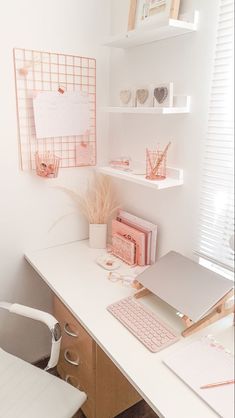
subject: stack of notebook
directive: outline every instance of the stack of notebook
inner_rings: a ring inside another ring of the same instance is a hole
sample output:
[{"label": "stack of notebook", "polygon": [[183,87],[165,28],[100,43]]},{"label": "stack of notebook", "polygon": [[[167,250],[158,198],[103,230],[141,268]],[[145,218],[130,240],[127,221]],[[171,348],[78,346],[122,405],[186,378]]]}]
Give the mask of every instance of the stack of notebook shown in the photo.
[{"label": "stack of notebook", "polygon": [[126,262],[131,265],[137,264],[143,266],[153,264],[156,262],[157,232],[157,225],[151,223],[145,220],[123,210],[119,210],[117,218],[112,221],[112,242],[114,254]]}]

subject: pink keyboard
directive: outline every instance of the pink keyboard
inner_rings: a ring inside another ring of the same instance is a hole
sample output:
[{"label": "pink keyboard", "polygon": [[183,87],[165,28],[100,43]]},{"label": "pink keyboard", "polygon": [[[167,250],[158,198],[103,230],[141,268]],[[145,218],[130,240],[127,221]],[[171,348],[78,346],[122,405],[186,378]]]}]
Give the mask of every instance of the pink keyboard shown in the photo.
[{"label": "pink keyboard", "polygon": [[163,322],[157,316],[147,309],[134,298],[132,297],[128,297],[117,302],[107,307],[107,310],[116,318],[137,338],[152,352],[156,353],[179,340],[179,336],[176,332]]}]

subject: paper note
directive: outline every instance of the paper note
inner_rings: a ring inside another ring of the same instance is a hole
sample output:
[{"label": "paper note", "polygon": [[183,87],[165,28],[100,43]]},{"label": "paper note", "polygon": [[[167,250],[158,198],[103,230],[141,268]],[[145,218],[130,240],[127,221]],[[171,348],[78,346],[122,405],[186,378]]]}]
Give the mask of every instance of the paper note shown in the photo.
[{"label": "paper note", "polygon": [[62,94],[58,92],[40,92],[33,101],[34,114],[36,134],[37,139],[54,137],[75,136],[83,135],[89,128],[89,94],[78,91],[66,92]]}]

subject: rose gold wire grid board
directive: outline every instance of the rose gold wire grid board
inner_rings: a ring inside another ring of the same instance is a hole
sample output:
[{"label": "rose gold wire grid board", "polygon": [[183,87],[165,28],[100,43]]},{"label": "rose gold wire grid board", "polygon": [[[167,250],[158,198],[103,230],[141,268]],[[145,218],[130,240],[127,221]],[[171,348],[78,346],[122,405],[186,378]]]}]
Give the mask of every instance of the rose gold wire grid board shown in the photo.
[{"label": "rose gold wire grid board", "polygon": [[[16,95],[19,137],[20,167],[23,170],[35,170],[35,153],[44,153],[49,152],[60,158],[60,168],[69,168],[83,166],[91,166],[96,164],[96,60],[92,58],[69,55],[25,49],[20,49],[16,48],[13,50],[15,73]],[[90,124],[89,133],[84,136],[76,136],[56,137],[37,139],[35,129],[33,107],[33,98],[38,92],[51,91],[61,91],[80,91],[89,94],[89,114]],[[85,142],[89,144],[89,158],[84,162],[79,162],[76,158],[76,146]]]}]

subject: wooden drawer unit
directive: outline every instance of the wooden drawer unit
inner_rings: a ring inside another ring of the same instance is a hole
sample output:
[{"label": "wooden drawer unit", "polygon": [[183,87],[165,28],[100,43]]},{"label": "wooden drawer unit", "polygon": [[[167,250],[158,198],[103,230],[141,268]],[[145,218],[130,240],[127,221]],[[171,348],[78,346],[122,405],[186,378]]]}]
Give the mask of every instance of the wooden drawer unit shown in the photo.
[{"label": "wooden drawer unit", "polygon": [[103,351],[99,347],[81,325],[73,316],[58,298],[54,297],[54,315],[60,323],[62,330],[62,339],[60,355],[57,369],[60,376],[69,383],[79,388],[87,393],[88,399],[81,409],[88,418],[112,418],[139,401],[141,397]]}]

